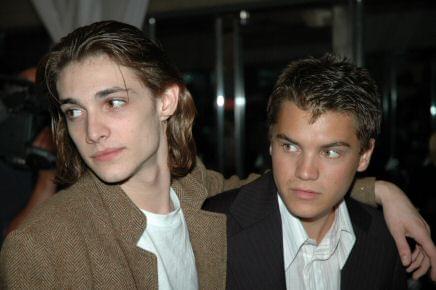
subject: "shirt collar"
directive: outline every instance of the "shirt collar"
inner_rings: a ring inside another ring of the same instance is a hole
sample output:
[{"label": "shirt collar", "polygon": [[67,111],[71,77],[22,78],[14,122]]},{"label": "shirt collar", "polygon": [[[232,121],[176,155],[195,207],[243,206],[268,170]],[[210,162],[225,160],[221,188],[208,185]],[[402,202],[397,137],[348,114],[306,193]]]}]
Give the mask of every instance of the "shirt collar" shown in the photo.
[{"label": "shirt collar", "polygon": [[338,211],[338,216],[337,220],[339,235],[338,258],[340,269],[342,269],[355,243],[356,238],[351,221],[347,207],[345,201],[342,201],[339,206]]},{"label": "shirt collar", "polygon": [[283,241],[283,247],[284,249],[283,253],[284,257],[285,269],[287,269],[294,260],[299,250],[308,238],[307,234],[302,224],[299,219],[292,215],[287,208],[279,194],[277,195],[282,223]]},{"label": "shirt collar", "polygon": [[[317,249],[321,259],[327,259],[337,251],[339,265],[341,270],[342,269],[348,257],[355,242],[355,236],[345,201],[342,201],[336,210],[335,221],[319,245]],[[313,244],[313,242],[308,236],[300,220],[290,213],[279,194],[277,195],[282,222],[283,240],[283,250],[285,269],[286,269],[291,265],[304,243]]]}]

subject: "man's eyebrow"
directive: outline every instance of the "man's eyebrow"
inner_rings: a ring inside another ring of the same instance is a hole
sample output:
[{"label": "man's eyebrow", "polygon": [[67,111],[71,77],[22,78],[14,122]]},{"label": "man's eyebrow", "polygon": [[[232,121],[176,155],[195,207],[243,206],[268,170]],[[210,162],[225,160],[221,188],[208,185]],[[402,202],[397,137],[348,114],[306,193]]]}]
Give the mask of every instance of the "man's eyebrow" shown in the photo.
[{"label": "man's eyebrow", "polygon": [[95,95],[98,98],[103,98],[111,94],[119,92],[128,92],[129,90],[129,89],[122,87],[114,87],[106,89],[97,92]]},{"label": "man's eyebrow", "polygon": [[327,144],[326,144],[322,146],[323,148],[338,147],[351,147],[351,145],[349,143],[341,141],[336,141],[338,142],[334,142]]},{"label": "man's eyebrow", "polygon": [[[111,94],[119,92],[126,92],[130,91],[129,89],[121,87],[114,87],[110,88],[99,91],[95,94],[96,98],[104,98]],[[81,105],[79,104],[81,103],[77,100],[73,98],[68,98],[64,99],[61,99],[60,101],[60,105],[67,104]]]},{"label": "man's eyebrow", "polygon": [[63,99],[59,100],[60,106],[64,105],[65,104],[81,105],[80,104],[77,100],[76,100],[72,98],[65,98],[67,99]]},{"label": "man's eyebrow", "polygon": [[[336,142],[329,143],[322,146],[322,148],[341,147],[341,146],[346,147],[351,147],[351,145],[349,143],[341,141],[334,141]],[[299,143],[284,134],[281,133],[276,135],[276,138],[279,139],[283,140],[296,145],[299,145]]]},{"label": "man's eyebrow", "polygon": [[297,142],[284,134],[280,133],[276,135],[276,138],[279,139],[292,143],[298,145],[298,142]]}]

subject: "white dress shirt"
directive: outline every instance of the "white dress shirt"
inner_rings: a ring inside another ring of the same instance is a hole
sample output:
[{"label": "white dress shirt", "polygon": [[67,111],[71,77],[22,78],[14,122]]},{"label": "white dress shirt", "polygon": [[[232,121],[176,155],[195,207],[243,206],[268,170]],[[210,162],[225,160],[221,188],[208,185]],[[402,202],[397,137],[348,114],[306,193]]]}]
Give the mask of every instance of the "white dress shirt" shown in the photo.
[{"label": "white dress shirt", "polygon": [[198,280],[194,256],[185,219],[181,208],[179,199],[171,187],[170,195],[174,210],[168,214],[156,214],[140,209],[146,215],[147,221],[147,225],[146,229],[139,240],[137,246],[155,254],[157,258],[158,266],[158,286],[160,290],[180,289],[183,290],[198,290]]},{"label": "white dress shirt", "polygon": [[303,290],[336,290],[340,289],[340,272],[344,265],[351,251],[356,239],[345,202],[343,200],[335,212],[335,218],[334,222],[318,246],[315,240],[309,238],[300,220],[291,214],[278,193],[278,200],[282,223],[283,235],[283,246],[286,286],[287,289]]}]

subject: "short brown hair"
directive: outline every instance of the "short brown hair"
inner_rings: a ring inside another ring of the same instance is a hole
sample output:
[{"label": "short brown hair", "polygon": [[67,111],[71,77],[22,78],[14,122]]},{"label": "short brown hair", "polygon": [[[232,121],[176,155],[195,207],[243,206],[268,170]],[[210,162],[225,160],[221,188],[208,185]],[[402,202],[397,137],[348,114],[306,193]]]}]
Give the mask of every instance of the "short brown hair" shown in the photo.
[{"label": "short brown hair", "polygon": [[356,66],[345,59],[327,54],[320,58],[308,58],[291,62],[281,74],[269,99],[267,110],[268,124],[271,133],[272,125],[276,124],[278,114],[284,101],[290,101],[302,110],[311,110],[313,123],[322,114],[328,111],[347,113],[354,117],[358,125],[357,136],[361,144],[361,150],[369,149],[371,138],[375,138],[380,131],[382,114],[380,98],[376,83],[365,69]]},{"label": "short brown hair", "polygon": [[157,44],[145,36],[143,32],[134,26],[114,21],[103,21],[86,26],[77,29],[60,40],[40,62],[37,75],[37,82],[50,97],[51,102],[52,124],[53,133],[57,148],[57,176],[59,182],[70,184],[75,182],[85,171],[86,167],[68,133],[65,117],[60,109],[56,83],[60,73],[64,67],[73,61],[79,61],[91,56],[105,54],[120,65],[133,69],[143,83],[150,89],[154,96],[159,96],[171,85],[179,85],[180,93],[177,108],[173,116],[168,121],[166,133],[168,141],[169,153],[168,164],[173,177],[185,176],[193,167],[195,162],[196,150],[192,132],[193,123],[196,111],[194,102],[182,79],[181,75],[175,66],[170,62],[162,48]]}]

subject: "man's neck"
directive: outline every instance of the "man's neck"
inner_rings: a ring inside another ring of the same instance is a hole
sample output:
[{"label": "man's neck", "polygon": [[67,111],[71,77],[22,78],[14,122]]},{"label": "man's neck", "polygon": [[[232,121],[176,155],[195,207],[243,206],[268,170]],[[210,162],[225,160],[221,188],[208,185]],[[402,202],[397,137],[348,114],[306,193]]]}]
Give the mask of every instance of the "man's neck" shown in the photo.
[{"label": "man's neck", "polygon": [[139,169],[140,171],[127,181],[121,185],[122,188],[134,203],[140,208],[154,213],[163,214],[171,212],[173,208],[170,198],[170,192],[171,174],[167,162],[167,158],[160,158],[157,155],[154,161],[149,160],[148,164],[145,164]]},{"label": "man's neck", "polygon": [[315,240],[318,245],[325,236],[332,226],[335,220],[337,206],[330,210],[327,214],[321,217],[314,219],[309,220],[307,219],[300,219],[305,230],[307,234],[311,239]]}]

